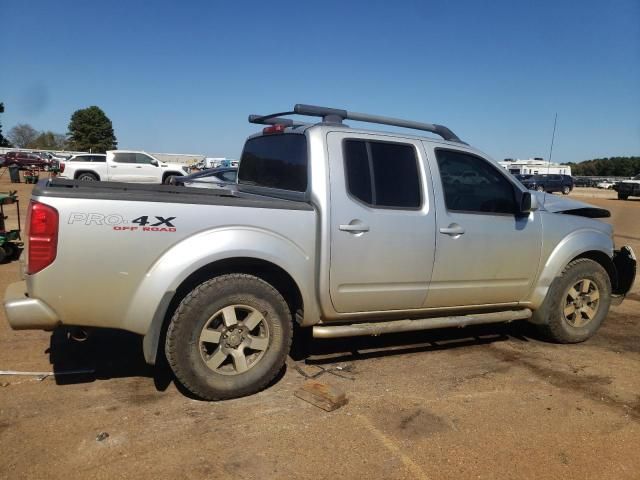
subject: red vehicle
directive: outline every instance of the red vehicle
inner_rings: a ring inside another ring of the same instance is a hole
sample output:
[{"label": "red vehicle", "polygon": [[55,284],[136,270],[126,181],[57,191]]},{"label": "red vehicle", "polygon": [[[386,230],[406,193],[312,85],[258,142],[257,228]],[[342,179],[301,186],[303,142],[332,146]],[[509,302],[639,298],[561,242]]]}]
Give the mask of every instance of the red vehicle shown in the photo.
[{"label": "red vehicle", "polygon": [[10,151],[5,156],[4,166],[18,165],[22,169],[33,169],[38,168],[47,170],[52,166],[50,161],[35,153],[16,151]]}]

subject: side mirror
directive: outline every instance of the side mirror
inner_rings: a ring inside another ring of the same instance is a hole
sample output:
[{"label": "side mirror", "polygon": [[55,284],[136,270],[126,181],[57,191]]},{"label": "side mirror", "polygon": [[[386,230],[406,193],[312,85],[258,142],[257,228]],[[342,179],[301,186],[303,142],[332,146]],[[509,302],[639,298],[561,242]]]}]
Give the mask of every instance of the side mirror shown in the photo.
[{"label": "side mirror", "polygon": [[519,209],[521,214],[527,214],[534,211],[538,210],[539,206],[538,204],[537,197],[533,195],[529,192],[522,192],[521,196]]},{"label": "side mirror", "polygon": [[154,166],[157,167],[159,166],[159,162],[157,160],[153,159],[152,159],[150,163]]}]

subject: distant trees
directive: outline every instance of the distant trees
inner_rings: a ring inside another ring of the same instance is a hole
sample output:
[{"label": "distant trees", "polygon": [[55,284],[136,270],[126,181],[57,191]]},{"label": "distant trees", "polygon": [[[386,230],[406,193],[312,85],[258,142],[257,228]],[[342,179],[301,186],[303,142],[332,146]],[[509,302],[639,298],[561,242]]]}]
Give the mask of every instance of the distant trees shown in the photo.
[{"label": "distant trees", "polygon": [[585,161],[578,163],[570,163],[572,171],[572,175],[577,176],[630,176],[634,176],[640,174],[640,156],[633,156],[631,157],[619,157],[601,158]]},{"label": "distant trees", "polygon": [[111,121],[99,107],[95,106],[91,106],[87,108],[78,110],[73,113],[68,128],[68,141],[70,149],[82,151],[90,151],[99,153],[103,153],[108,150],[117,148],[117,141]]},{"label": "distant trees", "polygon": [[28,146],[28,148],[31,148],[43,150],[62,150],[66,149],[66,139],[65,135],[56,133],[49,131],[41,132]]},{"label": "distant trees", "polygon": [[23,148],[28,148],[30,144],[39,136],[39,132],[30,125],[28,124],[18,124],[8,131],[8,136],[11,141],[16,147]]},{"label": "distant trees", "polygon": [[[0,122],[0,147],[11,147],[11,145],[9,141],[3,136],[2,131],[2,126]],[[0,113],[4,113],[4,105],[1,101],[0,104]]]}]

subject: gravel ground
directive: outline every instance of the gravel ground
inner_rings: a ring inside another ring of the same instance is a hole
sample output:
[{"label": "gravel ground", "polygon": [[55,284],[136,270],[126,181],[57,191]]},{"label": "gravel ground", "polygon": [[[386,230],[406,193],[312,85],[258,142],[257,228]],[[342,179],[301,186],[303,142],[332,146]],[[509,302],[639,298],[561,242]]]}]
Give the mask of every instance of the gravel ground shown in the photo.
[{"label": "gravel ground", "polygon": [[[603,328],[592,340],[580,345],[556,345],[543,342],[524,323],[349,340],[315,341],[306,362],[290,362],[280,377],[265,391],[247,398],[213,404],[192,399],[175,386],[166,370],[144,365],[140,337],[117,331],[100,331],[84,343],[71,342],[64,332],[12,332],[0,312],[0,369],[28,371],[91,369],[94,373],[44,378],[0,376],[0,478],[64,478],[68,479],[167,478],[301,479],[348,478],[425,479],[470,478],[503,479],[532,478],[640,479],[640,285],[638,281],[628,300],[612,310]],[[640,253],[640,200],[620,201],[606,197],[587,201],[611,210],[617,244],[630,244]],[[349,404],[329,414],[292,395],[310,374],[345,390]],[[0,292],[19,277],[19,264],[0,264]],[[31,186],[18,185],[24,209]],[[15,187],[0,176],[0,192]],[[576,189],[572,196],[592,195],[587,189]]]}]

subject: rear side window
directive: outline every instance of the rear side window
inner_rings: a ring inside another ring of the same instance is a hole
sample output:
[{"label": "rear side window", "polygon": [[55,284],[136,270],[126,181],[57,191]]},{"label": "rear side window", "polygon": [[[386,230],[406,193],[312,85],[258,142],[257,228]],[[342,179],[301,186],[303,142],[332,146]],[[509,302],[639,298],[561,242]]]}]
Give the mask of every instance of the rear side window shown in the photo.
[{"label": "rear side window", "polygon": [[300,192],[306,192],[308,181],[308,160],[306,136],[301,134],[276,134],[251,138],[246,143],[242,155],[238,175],[238,183],[246,185],[272,188]]},{"label": "rear side window", "polygon": [[411,145],[396,143],[359,140],[344,140],[343,149],[347,187],[349,194],[366,204],[375,207],[410,209],[420,208],[422,202],[418,161],[415,148]]},{"label": "rear side window", "polygon": [[114,153],[114,161],[118,163],[136,163],[136,154],[134,153]]},{"label": "rear side window", "polygon": [[513,186],[498,170],[487,161],[479,157],[461,152],[437,149],[436,156],[441,178],[447,209],[453,211],[512,214],[516,213],[516,205]]},{"label": "rear side window", "polygon": [[106,157],[101,155],[91,156],[91,161],[96,162],[106,162]]}]

